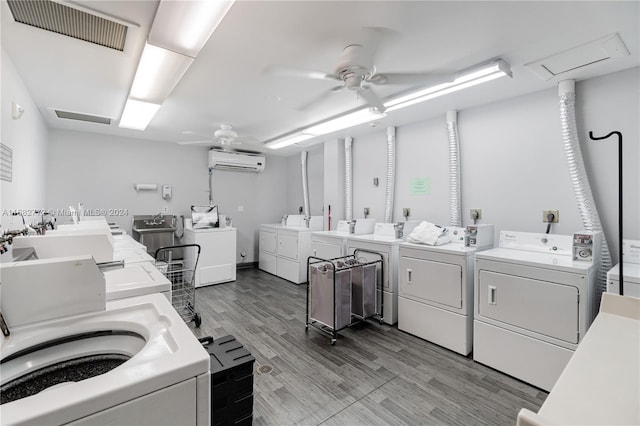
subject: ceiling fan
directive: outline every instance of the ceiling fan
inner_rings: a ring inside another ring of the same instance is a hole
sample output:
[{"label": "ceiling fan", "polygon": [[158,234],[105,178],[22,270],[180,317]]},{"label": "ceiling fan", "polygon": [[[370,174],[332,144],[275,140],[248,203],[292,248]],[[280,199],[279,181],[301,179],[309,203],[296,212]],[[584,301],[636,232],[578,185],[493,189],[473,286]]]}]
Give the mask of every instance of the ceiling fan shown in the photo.
[{"label": "ceiling fan", "polygon": [[181,145],[209,145],[216,144],[224,146],[239,145],[252,142],[254,140],[247,138],[240,138],[238,134],[231,125],[225,124],[221,124],[219,128],[214,133],[214,138],[209,140],[188,141],[178,142]]},{"label": "ceiling fan", "polygon": [[383,35],[391,30],[380,28],[368,28],[368,36],[363,43],[350,44],[345,47],[342,54],[337,61],[332,72],[310,71],[275,65],[268,65],[262,72],[266,74],[333,81],[342,83],[323,93],[317,98],[299,108],[304,110],[309,108],[330,95],[345,89],[354,92],[372,108],[380,112],[384,112],[385,108],[382,101],[371,87],[378,85],[393,85],[424,86],[453,81],[456,74],[406,73],[380,73],[374,64],[376,51]]}]

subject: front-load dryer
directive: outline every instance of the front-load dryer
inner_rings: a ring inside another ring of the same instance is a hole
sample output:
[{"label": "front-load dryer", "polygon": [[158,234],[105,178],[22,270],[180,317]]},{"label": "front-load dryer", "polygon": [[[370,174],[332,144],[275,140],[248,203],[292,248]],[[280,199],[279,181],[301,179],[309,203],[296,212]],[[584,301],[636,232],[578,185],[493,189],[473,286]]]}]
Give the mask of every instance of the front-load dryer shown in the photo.
[{"label": "front-load dryer", "polygon": [[571,235],[560,235],[502,231],[498,248],[477,253],[475,257],[473,359],[477,361],[545,390],[550,391],[597,313],[598,307],[598,290],[597,279],[601,233],[582,232]]},{"label": "front-load dryer", "polygon": [[[377,298],[379,305],[377,311],[382,313],[382,319],[386,324],[395,325],[398,321],[398,273],[399,245],[404,242],[406,237],[420,222],[416,221],[395,223],[375,223],[374,234],[360,235],[349,235],[347,242],[347,254],[354,254],[356,249],[366,250],[359,253],[359,257],[368,262],[373,262],[382,259],[382,266],[379,270],[379,275],[381,269],[383,276],[376,282],[381,283],[377,293],[381,296]],[[365,251],[376,252],[370,254]],[[400,227],[402,232],[398,233]]]},{"label": "front-load dryer", "polygon": [[476,253],[493,247],[493,225],[483,225],[483,232],[487,232],[487,237],[481,240],[482,245],[476,246],[480,239],[472,238],[465,228],[452,227],[447,230],[451,237],[451,242],[437,246],[405,242],[399,245],[398,287],[398,328],[409,333],[466,356],[471,352],[473,336],[473,291],[474,259]]},{"label": "front-load dryer", "polygon": [[[623,240],[623,295],[640,298],[640,240]],[[612,269],[607,272],[607,291],[616,294],[620,294],[620,267],[617,263]]]}]

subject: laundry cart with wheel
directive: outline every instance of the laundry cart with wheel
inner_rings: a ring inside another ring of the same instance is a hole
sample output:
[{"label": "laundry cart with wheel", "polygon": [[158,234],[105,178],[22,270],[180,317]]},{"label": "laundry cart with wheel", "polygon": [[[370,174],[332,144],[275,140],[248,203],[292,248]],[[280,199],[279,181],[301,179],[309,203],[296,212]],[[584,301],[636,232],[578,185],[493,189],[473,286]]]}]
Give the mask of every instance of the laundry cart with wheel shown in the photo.
[{"label": "laundry cart with wheel", "polygon": [[308,278],[306,316],[306,330],[311,326],[331,336],[331,345],[335,344],[338,331],[362,321],[376,317],[382,321],[382,312],[377,311],[379,293],[377,289],[378,274],[377,269],[382,267],[382,259],[369,262],[358,257],[357,251],[353,255],[331,259],[324,259],[312,256],[308,258]]},{"label": "laundry cart with wheel", "polygon": [[156,268],[168,278],[172,285],[172,304],[176,310],[186,322],[194,322],[196,327],[201,326],[201,316],[195,309],[195,274],[201,249],[200,245],[196,244],[188,244],[184,245],[168,246],[157,249],[155,253],[155,262]]}]

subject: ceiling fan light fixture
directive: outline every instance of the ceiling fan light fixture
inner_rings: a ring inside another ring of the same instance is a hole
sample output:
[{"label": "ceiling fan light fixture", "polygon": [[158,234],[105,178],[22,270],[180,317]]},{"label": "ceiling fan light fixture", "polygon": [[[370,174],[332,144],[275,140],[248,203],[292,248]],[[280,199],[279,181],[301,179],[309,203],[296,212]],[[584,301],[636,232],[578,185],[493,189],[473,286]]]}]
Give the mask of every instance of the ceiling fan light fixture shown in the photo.
[{"label": "ceiling fan light fixture", "polygon": [[422,102],[460,90],[502,77],[508,76],[512,78],[512,75],[509,64],[501,59],[500,59],[460,72],[452,82],[448,82],[420,89],[391,99],[383,104],[389,112]]}]

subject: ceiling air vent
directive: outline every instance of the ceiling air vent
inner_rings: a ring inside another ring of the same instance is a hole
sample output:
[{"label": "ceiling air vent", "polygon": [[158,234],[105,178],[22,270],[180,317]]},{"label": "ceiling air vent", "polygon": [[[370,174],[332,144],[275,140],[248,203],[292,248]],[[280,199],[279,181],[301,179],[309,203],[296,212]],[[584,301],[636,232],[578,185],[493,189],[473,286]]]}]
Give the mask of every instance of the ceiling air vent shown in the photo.
[{"label": "ceiling air vent", "polygon": [[618,58],[629,56],[629,52],[618,33],[614,33],[604,37],[558,53],[542,59],[524,65],[543,80],[549,80],[555,77],[561,77],[566,78],[566,75],[573,71],[597,64],[610,62]]},{"label": "ceiling air vent", "polygon": [[58,110],[54,110],[55,115],[59,118],[64,119],[68,119],[81,121],[102,124],[111,125],[111,118],[91,115]]},{"label": "ceiling air vent", "polygon": [[121,51],[123,51],[128,26],[49,0],[6,0],[15,21],[24,24],[46,30]]}]

